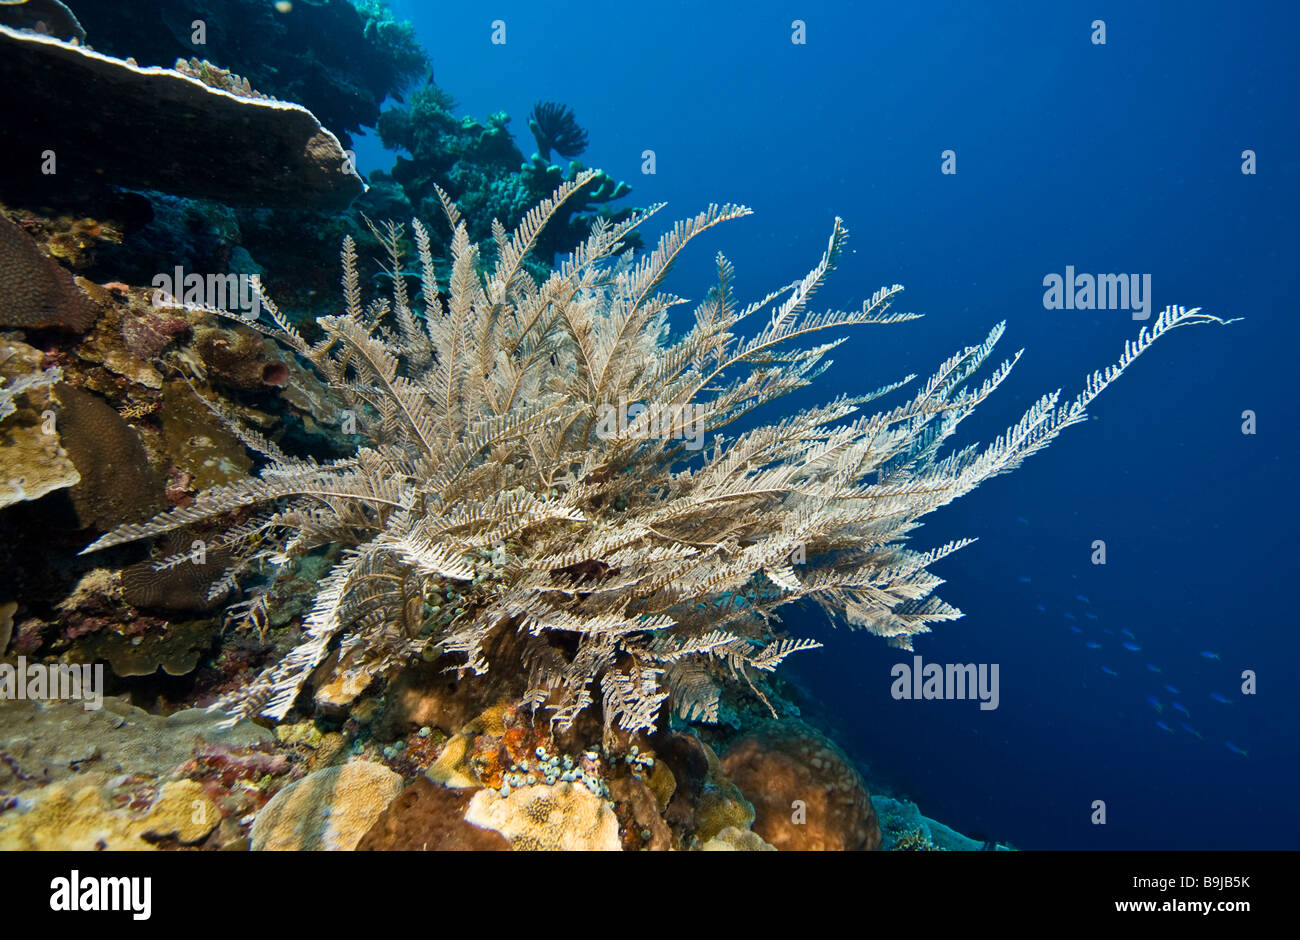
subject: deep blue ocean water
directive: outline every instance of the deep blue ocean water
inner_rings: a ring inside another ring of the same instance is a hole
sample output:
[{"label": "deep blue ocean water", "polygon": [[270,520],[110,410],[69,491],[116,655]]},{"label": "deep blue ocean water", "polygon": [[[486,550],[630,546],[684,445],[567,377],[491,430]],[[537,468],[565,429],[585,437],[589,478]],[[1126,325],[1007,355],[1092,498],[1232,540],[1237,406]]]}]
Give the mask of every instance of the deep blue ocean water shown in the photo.
[{"label": "deep blue ocean water", "polygon": [[[837,214],[851,227],[850,251],[814,306],[855,307],[881,284],[905,283],[901,308],[925,314],[923,321],[855,332],[821,382],[766,413],[870,389],[913,372],[923,375],[1005,318],[1002,354],[1026,349],[1010,380],[962,428],[961,441],[990,440],[1042,393],[1060,387],[1071,398],[1090,371],[1113,362],[1140,326],[1126,310],[1045,310],[1043,277],[1065,271],[1150,274],[1153,314],[1172,302],[1244,321],[1177,330],[1155,346],[1092,407],[1093,418],[1023,466],[931,517],[912,542],[923,549],[966,535],[980,541],[937,565],[942,597],[967,613],[915,643],[925,662],[999,664],[1000,707],[982,712],[974,701],[893,701],[889,668],[912,657],[804,611],[788,627],[827,644],[787,665],[835,719],[837,740],[870,766],[872,788],[902,793],[957,830],[1027,848],[1293,848],[1300,844],[1300,817],[1295,812],[1297,677],[1297,442],[1297,88],[1294,51],[1300,7],[1262,2],[854,3],[783,2],[557,5],[511,2],[482,6],[391,0],[393,12],[416,22],[440,83],[469,115],[508,110],[521,149],[534,149],[524,118],[536,99],[569,103],[592,139],[584,160],[633,185],[629,204],[669,203],[650,234],[712,202],[744,202],[756,215],[707,233],[675,270],[669,288],[697,300],[710,284],[716,250],[733,260],[746,299],[802,276],[818,259]],[[389,166],[393,157],[362,141],[363,169]],[[491,20],[506,21],[506,45],[490,44]],[[1107,565],[1089,562],[1095,539],[1106,541]],[[1242,695],[1242,671],[1257,674],[1257,694]],[[793,19],[805,21],[807,44],[791,43]],[[956,152],[956,174],[941,174],[942,151]],[[1256,152],[1257,173],[1241,173],[1243,150]],[[1092,43],[1093,20],[1106,21],[1106,44]],[[656,174],[642,174],[643,150],[655,151]],[[1256,413],[1257,434],[1242,434],[1244,411]],[[1096,800],[1106,802],[1106,825],[1092,824]]]}]

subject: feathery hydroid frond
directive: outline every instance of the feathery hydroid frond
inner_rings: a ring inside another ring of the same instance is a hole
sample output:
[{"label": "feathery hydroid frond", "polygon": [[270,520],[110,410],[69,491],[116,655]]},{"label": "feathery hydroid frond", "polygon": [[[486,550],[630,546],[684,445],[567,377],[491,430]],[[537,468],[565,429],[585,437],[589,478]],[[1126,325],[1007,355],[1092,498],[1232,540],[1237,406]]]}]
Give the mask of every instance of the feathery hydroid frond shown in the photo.
[{"label": "feathery hydroid frond", "polygon": [[[427,231],[413,221],[425,308],[415,312],[403,272],[400,225],[371,225],[393,286],[392,299],[364,303],[355,242],[343,240],[343,313],[319,320],[326,338],[310,348],[268,299],[264,331],[297,352],[351,407],[370,442],[348,460],[328,465],[291,458],[257,432],[240,430],[241,440],[269,460],[260,477],[208,490],[190,504],[106,533],[86,551],[155,536],[257,506],[218,541],[236,560],[223,586],[254,557],[286,566],[325,545],[341,551],[306,617],[301,644],[245,690],[220,704],[233,715],[286,716],[312,672],[336,650],[336,670],[357,690],[414,657],[452,657],[464,674],[488,671],[493,637],[518,635],[529,706],[546,709],[560,728],[598,702],[607,727],[648,731],[664,719],[664,702],[684,720],[717,720],[722,683],[739,680],[767,704],[755,681],[791,655],[820,645],[782,633],[780,614],[803,602],[905,649],[931,624],[962,616],[932,593],[942,582],[929,568],[971,540],[915,552],[905,544],[922,517],[1021,462],[1086,415],[1086,407],[1161,335],[1185,324],[1229,321],[1173,306],[1131,340],[1115,365],[1089,375],[1076,398],[1045,394],[992,444],[944,450],[959,425],[1009,374],[1018,352],[975,383],[1006,327],[949,357],[905,402],[871,415],[861,407],[912,382],[914,375],[725,436],[739,417],[817,378],[841,337],[813,346],[794,342],[821,331],[905,322],[915,315],[890,311],[901,286],[878,289],[857,311],[811,311],[808,303],[842,256],[847,232],[838,218],[819,262],[803,279],[744,304],[737,302],[732,264],[717,256],[717,284],[695,308],[689,330],[671,338],[668,312],[683,300],[659,289],[671,265],[695,235],[750,212],[741,206],[714,206],[674,226],[639,260],[618,256],[624,237],[659,207],[617,223],[598,219],[589,237],[540,284],[522,264],[552,215],[591,178],[581,174],[526,214],[514,233],[494,224],[495,260],[486,266],[457,207],[439,190],[451,234],[449,291],[439,295]],[[742,336],[743,321],[765,310],[768,322]],[[225,424],[234,416],[209,403]]]}]

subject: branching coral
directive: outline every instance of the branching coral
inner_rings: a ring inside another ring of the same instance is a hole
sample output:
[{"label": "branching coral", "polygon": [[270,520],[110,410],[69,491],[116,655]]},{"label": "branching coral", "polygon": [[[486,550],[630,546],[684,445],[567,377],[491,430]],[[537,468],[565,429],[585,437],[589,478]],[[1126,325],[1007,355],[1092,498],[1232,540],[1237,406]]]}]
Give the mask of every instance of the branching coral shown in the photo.
[{"label": "branching coral", "polygon": [[[967,541],[917,551],[904,544],[922,517],[1026,459],[1084,416],[1090,402],[1159,336],[1182,325],[1222,321],[1193,309],[1168,308],[1070,402],[1048,393],[990,445],[942,451],[962,421],[1003,382],[1019,353],[974,383],[1004,328],[953,355],[909,398],[887,411],[852,416],[913,377],[724,436],[732,422],[815,379],[842,338],[805,347],[791,342],[843,327],[901,323],[914,315],[889,311],[901,287],[881,288],[856,311],[810,311],[807,304],[840,259],[848,233],[837,219],[822,260],[801,280],[743,305],[734,296],[732,265],[719,255],[717,284],[696,308],[690,330],[670,338],[667,313],[684,300],[659,289],[671,264],[695,236],[750,210],[717,205],[673,226],[643,258],[618,256],[624,241],[658,206],[619,223],[597,221],[585,242],[539,284],[523,264],[544,226],[592,177],[584,172],[533,209],[513,234],[495,225],[495,262],[485,271],[458,208],[442,196],[454,237],[448,295],[438,293],[427,232],[414,222],[425,308],[415,310],[404,278],[395,276],[393,298],[363,301],[354,244],[343,242],[344,312],[318,320],[325,337],[312,346],[265,297],[266,331],[309,363],[347,398],[368,441],[352,458],[328,464],[292,457],[252,431],[238,431],[268,461],[259,478],[216,487],[144,524],[123,524],[86,551],[165,533],[236,510],[246,513],[209,550],[230,552],[237,572],[257,558],[291,571],[291,560],[331,543],[344,551],[319,587],[300,645],[224,706],[235,715],[288,715],[308,677],[336,646],[337,669],[357,688],[416,657],[447,657],[464,675],[486,673],[496,649],[509,648],[529,679],[526,706],[547,710],[560,731],[598,702],[606,731],[650,729],[668,704],[685,718],[716,719],[720,679],[738,679],[763,696],[753,679],[816,643],[783,635],[779,614],[803,599],[904,649],[933,622],[955,619],[961,613],[931,594],[942,581],[928,569]],[[377,229],[392,272],[402,270],[400,226]],[[757,314],[763,325],[745,338],[736,329]]]}]

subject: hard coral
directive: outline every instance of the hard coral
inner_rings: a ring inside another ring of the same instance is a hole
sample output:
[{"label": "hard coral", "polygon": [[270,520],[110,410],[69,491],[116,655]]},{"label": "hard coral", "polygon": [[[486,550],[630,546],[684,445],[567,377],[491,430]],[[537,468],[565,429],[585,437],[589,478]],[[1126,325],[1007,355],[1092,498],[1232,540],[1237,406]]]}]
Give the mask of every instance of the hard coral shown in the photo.
[{"label": "hard coral", "polygon": [[81,332],[89,328],[100,315],[100,309],[74,281],[72,275],[53,260],[44,256],[33,240],[8,218],[0,214],[0,326],[28,328],[55,328]]},{"label": "hard coral", "polygon": [[513,850],[520,851],[555,850],[604,851],[622,851],[617,818],[607,802],[591,793],[584,787],[570,783],[560,783],[553,786],[531,786],[514,791],[504,800],[494,791],[480,790],[472,798],[465,816],[466,821],[477,826],[498,831],[508,839]]},{"label": "hard coral", "polygon": [[280,790],[260,812],[254,821],[251,836],[253,850],[352,850],[402,789],[401,777],[379,764],[355,760],[343,765],[316,771]]},{"label": "hard coral", "polygon": [[[130,62],[47,37],[0,27],[0,83],[25,90],[11,102],[14,116],[7,126],[14,138],[0,155],[0,175],[15,187],[45,185],[35,162],[15,154],[57,152],[60,187],[110,184],[219,199],[234,204],[281,205],[330,211],[343,209],[365,188],[338,140],[304,107],[286,102],[249,98],[218,89],[168,68],[142,68]],[[86,115],[112,126],[112,133],[86,133]]]},{"label": "hard coral", "polygon": [[81,479],[69,492],[79,523],[83,526],[106,530],[127,520],[146,518],[164,505],[162,480],[149,464],[147,454],[135,431],[102,398],[63,383],[55,388],[55,397],[62,407],[58,422],[61,439]]},{"label": "hard coral", "polygon": [[128,798],[119,809],[101,781],[75,779],[53,784],[22,799],[18,808],[0,814],[0,850],[50,851],[147,850],[159,842],[170,841],[189,846],[201,841],[217,826],[220,815],[199,784],[192,781],[172,781],[151,792],[152,796],[137,800]]},{"label": "hard coral", "polygon": [[495,830],[480,827],[465,820],[465,814],[473,796],[466,791],[445,789],[420,776],[402,792],[378,818],[356,847],[358,851],[508,851],[511,843]]},{"label": "hard coral", "polygon": [[17,502],[37,499],[53,491],[76,485],[80,480],[79,473],[62,445],[51,387],[61,379],[61,371],[56,367],[42,370],[43,357],[40,351],[19,341],[0,338],[0,509]]},{"label": "hard coral", "polygon": [[853,764],[834,743],[803,722],[789,719],[770,723],[732,744],[722,762],[723,771],[753,803],[756,811],[752,830],[780,850],[872,850],[881,848],[881,832],[867,789]]}]

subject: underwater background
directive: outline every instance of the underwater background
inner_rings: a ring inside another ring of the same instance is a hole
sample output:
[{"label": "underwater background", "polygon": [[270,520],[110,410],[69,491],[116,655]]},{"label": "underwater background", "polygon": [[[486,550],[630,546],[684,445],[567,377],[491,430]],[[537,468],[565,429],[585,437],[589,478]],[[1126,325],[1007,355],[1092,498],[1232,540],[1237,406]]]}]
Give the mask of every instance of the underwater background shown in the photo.
[{"label": "underwater background", "polygon": [[[1001,706],[981,712],[974,701],[893,701],[889,668],[912,657],[808,615],[788,628],[827,644],[787,664],[834,720],[836,740],[870,765],[877,788],[883,780],[959,831],[1028,848],[1295,848],[1300,824],[1291,802],[1300,761],[1296,576],[1297,346],[1298,101],[1294,45],[1300,9],[1272,3],[798,3],[598,5],[556,27],[552,7],[518,2],[493,6],[512,31],[504,48],[484,43],[484,13],[472,7],[393,0],[394,14],[413,20],[434,61],[437,79],[469,113],[525,112],[536,97],[568,102],[593,139],[585,160],[633,183],[637,205],[666,200],[674,218],[715,202],[743,202],[756,213],[711,237],[736,265],[742,291],[801,276],[838,214],[850,228],[849,252],[818,302],[851,308],[883,283],[907,286],[899,308],[926,314],[918,323],[855,330],[820,383],[773,407],[804,405],[925,370],[956,343],[977,343],[990,323],[1007,320],[1006,348],[1027,350],[1006,384],[964,427],[963,440],[989,440],[1044,390],[1075,387],[1136,331],[1127,311],[1044,310],[1043,277],[1066,271],[1151,273],[1154,311],[1173,302],[1244,320],[1224,330],[1186,332],[1153,350],[1048,451],[938,513],[914,538],[923,547],[970,535],[980,540],[939,565],[941,595],[967,615],[915,642],[925,662],[1000,664]],[[711,276],[712,242],[681,260],[668,287],[695,298]],[[1241,696],[1241,670],[1257,670],[1258,695]],[[957,174],[940,175],[941,151],[956,150]],[[1258,175],[1240,172],[1242,150],[1259,154]],[[1093,539],[1106,540],[1107,565],[1090,564]],[[807,22],[807,45],[790,42],[793,18]],[[1107,21],[1106,45],[1090,42],[1092,20]],[[1107,825],[1090,824],[1095,799],[1107,801]],[[1257,412],[1258,434],[1242,434],[1242,411]],[[639,173],[644,149],[656,152],[656,175]],[[1123,650],[1127,628],[1141,651]]]},{"label": "underwater background", "polygon": [[[906,286],[895,308],[925,315],[916,322],[851,329],[821,379],[753,415],[753,423],[930,370],[1005,319],[1001,356],[1025,349],[1009,379],[961,428],[958,444],[991,441],[1050,389],[1072,397],[1092,371],[1114,362],[1142,325],[1126,310],[1047,309],[1044,278],[1074,272],[1150,275],[1150,315],[1177,304],[1240,322],[1179,333],[1148,353],[1045,452],[936,513],[908,539],[920,551],[970,536],[978,540],[932,568],[947,581],[936,593],[966,615],[915,639],[915,654],[830,622],[809,604],[785,616],[785,629],[824,646],[792,656],[779,673],[799,688],[806,716],[860,764],[873,795],[900,797],[975,842],[1029,849],[1279,849],[1300,846],[1300,815],[1295,812],[1300,643],[1293,584],[1300,578],[1297,414],[1300,101],[1295,71],[1300,8],[1265,2],[921,2],[898,4],[756,0],[748,3],[454,4],[431,0],[386,0],[394,18],[412,23],[452,116],[510,114],[509,132],[524,156],[535,150],[526,116],[537,101],[564,102],[590,137],[582,162],[631,187],[607,202],[609,211],[668,203],[643,234],[649,244],[671,223],[716,203],[743,203],[755,213],[706,233],[675,265],[664,287],[695,303],[715,280],[715,251],[734,262],[742,302],[801,277],[822,253],[837,216],[851,232],[845,257],[811,306],[854,310],[881,285]],[[374,129],[379,108],[412,109],[424,64],[393,59],[395,76],[345,77],[336,35],[291,50],[309,79],[271,70],[259,77],[276,96],[296,92],[355,155],[372,189],[357,205],[374,218],[433,208],[428,143],[398,116]],[[292,216],[193,210],[241,232],[238,239],[185,233],[170,196],[156,199],[145,241],[169,227],[175,241],[105,247],[85,272],[138,287],[174,261],[200,271],[212,257],[261,271],[286,308],[304,319],[334,309],[343,222],[288,239]],[[928,663],[998,664],[998,702],[895,700],[891,670],[916,656]],[[206,704],[267,651],[249,643],[203,658],[192,684],[142,681],[134,696],[172,706]],[[113,31],[109,0],[68,3],[114,56],[134,52],[130,28]],[[36,565],[10,544],[0,598],[38,609]],[[62,654],[82,626],[50,622],[31,647]],[[275,421],[319,412],[297,400],[265,409]],[[232,397],[286,384],[262,370]],[[26,532],[44,520],[28,505],[7,524]],[[294,444],[325,458],[343,453],[305,435]],[[329,70],[348,91],[331,110]],[[673,311],[674,331],[690,327],[690,304]],[[509,24],[505,43],[490,42],[494,19]],[[60,534],[69,553],[90,541]],[[170,0],[131,0],[166,10]]]}]

